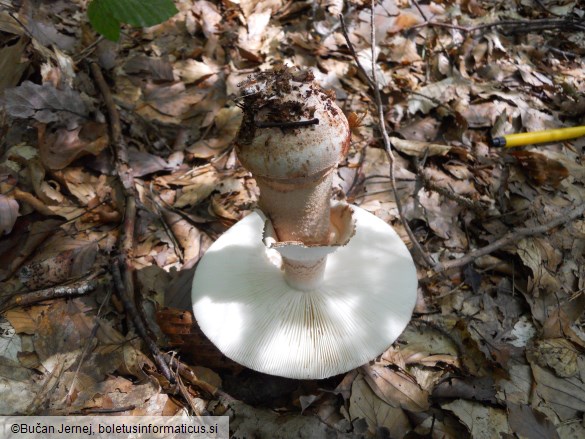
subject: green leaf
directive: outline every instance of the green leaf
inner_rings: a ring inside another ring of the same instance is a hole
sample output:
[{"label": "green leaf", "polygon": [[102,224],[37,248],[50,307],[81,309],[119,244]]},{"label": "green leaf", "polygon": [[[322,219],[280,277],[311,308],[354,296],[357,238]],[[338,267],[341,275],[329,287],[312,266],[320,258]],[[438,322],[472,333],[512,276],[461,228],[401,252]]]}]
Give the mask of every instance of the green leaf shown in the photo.
[{"label": "green leaf", "polygon": [[108,0],[93,0],[89,5],[87,11],[88,17],[91,24],[95,30],[109,40],[116,42],[119,40],[120,34],[120,22],[112,15],[107,6]]},{"label": "green leaf", "polygon": [[112,16],[120,22],[127,23],[133,26],[148,27],[164,22],[178,12],[172,0],[98,0],[103,1]]}]

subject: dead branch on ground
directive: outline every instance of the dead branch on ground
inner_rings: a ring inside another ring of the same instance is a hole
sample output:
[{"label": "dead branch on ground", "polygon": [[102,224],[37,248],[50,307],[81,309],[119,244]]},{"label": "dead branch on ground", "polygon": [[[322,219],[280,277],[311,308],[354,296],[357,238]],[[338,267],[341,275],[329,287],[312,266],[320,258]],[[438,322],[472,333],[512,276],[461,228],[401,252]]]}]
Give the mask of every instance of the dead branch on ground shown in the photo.
[{"label": "dead branch on ground", "polygon": [[96,279],[96,277],[106,272],[102,270],[85,279],[66,285],[57,286],[35,291],[13,295],[0,306],[0,314],[9,309],[19,306],[29,306],[43,301],[60,298],[66,298],[84,295],[94,291],[101,284],[107,284],[110,279]]},{"label": "dead branch on ground", "polygon": [[426,20],[423,22],[404,29],[404,32],[419,28],[428,27],[439,27],[458,30],[464,33],[468,34],[480,31],[484,31],[495,28],[502,28],[509,33],[524,33],[560,29],[566,31],[570,31],[581,32],[585,31],[585,25],[577,20],[569,18],[559,18],[557,19],[542,19],[520,20],[503,20],[469,27],[451,24],[451,23],[438,22],[430,20]]},{"label": "dead branch on ground", "polygon": [[490,244],[469,253],[461,258],[443,262],[436,263],[432,268],[436,273],[440,273],[450,269],[464,266],[472,262],[476,259],[494,252],[506,246],[519,241],[524,238],[545,233],[554,228],[570,222],[578,218],[585,213],[585,202],[575,207],[567,208],[551,220],[539,226],[533,227],[522,227],[511,230],[502,237]]},{"label": "dead branch on ground", "polygon": [[[134,234],[137,210],[136,192],[132,170],[128,162],[128,150],[122,135],[120,117],[111,93],[100,68],[96,63],[91,63],[91,70],[101,92],[108,112],[112,139],[111,144],[114,150],[116,161],[116,172],[124,190],[125,200],[125,214],[121,239],[118,244],[120,253],[119,260],[123,267],[123,278],[117,259],[112,265],[112,273],[116,289],[127,313],[147,347],[162,374],[170,383],[175,384],[176,380],[156,343],[149,335],[148,328],[149,322],[143,319],[135,303],[135,293],[131,260],[134,244]],[[184,398],[189,402],[189,395],[181,391]],[[179,385],[179,390],[183,389]]]},{"label": "dead branch on ground", "polygon": [[374,25],[374,12],[375,0],[372,0],[370,15],[372,63],[372,76],[369,75],[361,63],[349,38],[346,25],[342,15],[340,17],[342,31],[349,49],[360,71],[364,76],[373,93],[378,119],[378,125],[381,132],[384,146],[390,165],[389,171],[392,189],[401,221],[418,255],[427,267],[432,267],[434,263],[428,254],[422,248],[404,216],[402,203],[396,187],[395,170],[395,159],[393,154],[392,147],[385,124],[384,117],[384,108],[379,88],[378,80],[376,74],[375,38]]},{"label": "dead branch on ground", "polygon": [[125,287],[120,270],[119,264],[116,259],[112,265],[112,271],[114,283],[120,299],[123,304],[127,314],[130,316],[138,334],[146,344],[148,349],[153,357],[155,362],[164,376],[169,382],[174,383],[175,379],[172,374],[164,358],[162,353],[156,343],[148,334],[147,329],[139,314],[135,304],[131,299]]}]

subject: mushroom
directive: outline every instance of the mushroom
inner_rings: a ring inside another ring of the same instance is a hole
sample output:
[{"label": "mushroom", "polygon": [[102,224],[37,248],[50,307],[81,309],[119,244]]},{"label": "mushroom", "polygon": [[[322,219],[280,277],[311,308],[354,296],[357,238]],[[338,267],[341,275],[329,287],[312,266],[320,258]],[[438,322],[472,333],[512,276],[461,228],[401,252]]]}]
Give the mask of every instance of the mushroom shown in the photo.
[{"label": "mushroom", "polygon": [[330,95],[317,86],[311,73],[281,68],[251,77],[242,84],[244,117],[236,141],[236,151],[241,162],[254,176],[260,189],[259,208],[234,225],[209,248],[199,263],[193,282],[192,296],[195,316],[202,331],[228,358],[257,371],[296,379],[320,379],[343,373],[370,361],[390,346],[410,321],[416,298],[417,280],[415,266],[408,250],[392,227],[374,215],[356,206],[330,200],[332,179],[338,163],[348,153],[350,130],[347,120]]}]

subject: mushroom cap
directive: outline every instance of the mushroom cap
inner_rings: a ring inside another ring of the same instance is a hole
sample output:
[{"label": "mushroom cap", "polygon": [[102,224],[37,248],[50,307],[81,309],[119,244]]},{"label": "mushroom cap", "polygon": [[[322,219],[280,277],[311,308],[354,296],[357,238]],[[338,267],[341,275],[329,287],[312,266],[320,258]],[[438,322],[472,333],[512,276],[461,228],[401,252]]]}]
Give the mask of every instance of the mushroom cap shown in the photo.
[{"label": "mushroom cap", "polygon": [[226,356],[247,367],[263,373],[298,379],[320,379],[343,373],[366,363],[386,350],[402,332],[410,320],[417,296],[417,279],[415,266],[408,250],[391,226],[365,210],[352,206],[356,222],[356,232],[348,244],[328,256],[323,282],[313,290],[301,291],[291,288],[285,281],[278,262],[280,256],[275,250],[267,249],[261,240],[266,217],[259,211],[255,211],[229,229],[208,249],[198,266],[193,283],[192,296],[195,316],[202,331]]},{"label": "mushroom cap", "polygon": [[[237,154],[244,167],[257,177],[288,180],[313,176],[332,168],[347,154],[351,133],[347,119],[330,94],[321,89],[312,79],[312,75],[296,78],[287,69],[273,72],[263,72],[257,81],[247,85],[243,90],[244,96],[250,96],[244,99],[244,118],[236,140]],[[318,124],[288,127],[286,123],[306,122],[318,119]],[[282,126],[266,127],[265,124],[280,124]]]}]

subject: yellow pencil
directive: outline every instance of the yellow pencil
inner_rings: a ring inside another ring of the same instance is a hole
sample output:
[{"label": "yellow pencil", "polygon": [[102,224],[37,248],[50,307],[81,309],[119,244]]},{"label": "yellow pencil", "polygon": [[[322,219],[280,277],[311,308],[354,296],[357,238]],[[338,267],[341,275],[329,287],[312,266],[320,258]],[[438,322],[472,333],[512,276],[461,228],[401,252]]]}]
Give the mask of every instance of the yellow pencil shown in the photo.
[{"label": "yellow pencil", "polygon": [[575,127],[539,131],[513,134],[492,138],[491,142],[492,146],[511,148],[512,147],[527,145],[532,144],[552,142],[571,139],[579,137],[585,136],[585,126],[579,126]]}]

